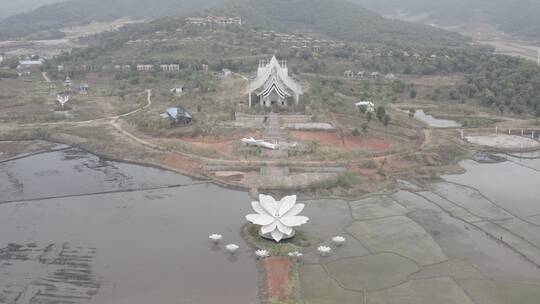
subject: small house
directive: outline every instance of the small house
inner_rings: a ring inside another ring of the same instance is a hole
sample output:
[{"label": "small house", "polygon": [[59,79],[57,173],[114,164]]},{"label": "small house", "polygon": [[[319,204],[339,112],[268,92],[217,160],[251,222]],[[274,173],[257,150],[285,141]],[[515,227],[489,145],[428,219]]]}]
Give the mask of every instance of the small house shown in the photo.
[{"label": "small house", "polygon": [[192,122],[193,118],[191,113],[188,112],[188,111],[181,107],[174,107],[172,108],[168,108],[165,113],[170,120],[174,123],[177,124],[186,125]]},{"label": "small house", "polygon": [[184,87],[180,86],[177,86],[173,88],[169,91],[172,93],[178,96],[182,94],[184,91]]},{"label": "small house", "polygon": [[19,61],[19,65],[18,65],[17,69],[30,70],[39,70],[43,65],[44,64],[42,60],[40,59],[36,60],[25,60]]},{"label": "small house", "polygon": [[224,68],[223,70],[222,68],[222,76],[227,77],[232,75],[232,71],[228,69]]},{"label": "small house", "polygon": [[350,70],[348,70],[344,72],[344,77],[347,78],[353,78],[354,76],[354,72]]},{"label": "small house", "polygon": [[86,83],[81,83],[79,87],[79,92],[84,95],[88,94],[89,90],[90,90],[90,86]]},{"label": "small house", "polygon": [[371,113],[375,112],[375,106],[373,102],[369,101],[361,101],[357,103],[356,104],[356,105],[361,111],[366,113],[371,112]]},{"label": "small house", "polygon": [[390,73],[386,75],[385,74],[385,79],[388,80],[396,80],[397,78],[394,74]]},{"label": "small house", "polygon": [[152,66],[154,65],[137,65],[137,71],[148,72],[148,71],[152,71],[154,67]]},{"label": "small house", "polygon": [[162,64],[164,65],[160,65],[160,67],[161,71],[166,72],[178,72],[180,70],[180,66],[177,64]]}]

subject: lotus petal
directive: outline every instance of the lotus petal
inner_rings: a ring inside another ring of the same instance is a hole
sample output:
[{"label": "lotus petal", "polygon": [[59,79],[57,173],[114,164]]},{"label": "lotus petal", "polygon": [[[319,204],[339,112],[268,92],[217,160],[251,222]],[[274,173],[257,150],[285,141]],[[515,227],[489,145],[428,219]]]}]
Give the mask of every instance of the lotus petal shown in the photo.
[{"label": "lotus petal", "polygon": [[266,195],[261,194],[259,197],[260,203],[260,204],[265,211],[272,216],[274,216],[276,213],[277,212],[276,207],[277,204],[273,197]]},{"label": "lotus petal", "polygon": [[292,195],[294,196],[288,196],[284,197],[280,200],[279,207],[279,216],[283,216],[285,214],[294,207],[297,198],[296,195]]},{"label": "lotus petal", "polygon": [[276,229],[272,231],[271,235],[274,240],[279,243],[283,238],[283,233]]},{"label": "lotus petal", "polygon": [[262,234],[267,234],[275,230],[276,230],[278,224],[277,223],[278,221],[276,220],[270,224],[262,227],[261,230]]},{"label": "lotus petal", "polygon": [[277,221],[277,227],[279,231],[288,236],[289,236],[293,233],[293,229],[290,227],[286,226],[279,221]]},{"label": "lotus petal", "polygon": [[264,226],[269,225],[275,221],[276,220],[272,217],[268,215],[262,214],[251,214],[246,216],[246,219],[250,222],[254,224]]},{"label": "lotus petal", "polygon": [[252,207],[255,212],[262,215],[266,215],[273,216],[273,214],[268,214],[268,212],[261,206],[260,202],[254,201],[251,204]]},{"label": "lotus petal", "polygon": [[291,227],[295,227],[300,226],[308,222],[309,220],[309,218],[304,216],[288,216],[280,219],[281,223],[287,226]]},{"label": "lotus petal", "polygon": [[303,204],[296,204],[287,212],[281,217],[295,216],[301,213],[305,207],[305,205]]}]

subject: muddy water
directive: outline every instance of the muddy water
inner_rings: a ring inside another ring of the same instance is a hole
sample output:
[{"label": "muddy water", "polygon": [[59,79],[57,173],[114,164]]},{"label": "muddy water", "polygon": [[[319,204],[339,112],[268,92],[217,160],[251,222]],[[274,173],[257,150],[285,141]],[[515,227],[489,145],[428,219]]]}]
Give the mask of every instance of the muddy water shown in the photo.
[{"label": "muddy water", "polygon": [[443,176],[445,180],[474,188],[478,190],[492,202],[513,214],[522,217],[534,216],[540,214],[540,169],[540,160],[523,160],[513,159],[512,161],[496,164],[480,164],[470,160],[462,162],[461,166],[467,170],[466,174]]},{"label": "muddy water", "polygon": [[[81,151],[73,149],[67,151],[47,153],[0,164],[0,209],[0,303],[32,298],[31,303],[57,303],[61,300],[71,303],[258,303],[258,275],[254,259],[239,234],[245,215],[250,212],[248,194],[194,181],[185,177],[156,169],[105,161]],[[221,247],[213,247],[207,240],[207,235],[215,232],[223,234],[226,241],[240,245],[241,249],[237,257],[232,259]]]},{"label": "muddy water", "polygon": [[451,120],[441,119],[435,118],[434,116],[426,114],[423,110],[416,110],[416,114],[415,112],[414,118],[425,123],[431,127],[436,128],[446,128],[461,127],[461,125],[455,121]]}]

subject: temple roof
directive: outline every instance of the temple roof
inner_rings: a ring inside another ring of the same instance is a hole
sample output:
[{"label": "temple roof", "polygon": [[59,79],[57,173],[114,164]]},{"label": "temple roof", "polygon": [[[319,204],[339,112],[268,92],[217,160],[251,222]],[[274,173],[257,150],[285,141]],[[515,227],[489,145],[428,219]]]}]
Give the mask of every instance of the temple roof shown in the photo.
[{"label": "temple roof", "polygon": [[303,95],[302,88],[289,76],[287,67],[281,65],[275,56],[274,56],[266,66],[259,67],[257,77],[249,82],[246,93],[249,94],[262,89],[257,95],[267,96],[274,89],[281,97],[290,96],[293,94],[298,95]]}]

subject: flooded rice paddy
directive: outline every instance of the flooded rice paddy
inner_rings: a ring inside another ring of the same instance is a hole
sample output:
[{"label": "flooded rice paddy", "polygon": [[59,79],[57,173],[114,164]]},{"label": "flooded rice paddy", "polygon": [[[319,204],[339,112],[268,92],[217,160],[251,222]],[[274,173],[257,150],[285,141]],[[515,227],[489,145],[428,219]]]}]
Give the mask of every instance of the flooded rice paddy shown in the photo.
[{"label": "flooded rice paddy", "polygon": [[[0,303],[253,303],[258,303],[257,268],[246,244],[238,233],[244,223],[243,216],[248,213],[250,199],[246,193],[224,189],[165,171],[145,167],[106,161],[77,149],[41,154],[0,164]],[[223,234],[226,241],[239,244],[242,248],[236,259],[231,259],[222,248],[212,248],[207,239],[208,234],[216,232]]]},{"label": "flooded rice paddy", "polygon": [[[239,233],[246,213],[250,213],[250,199],[245,192],[230,190],[157,169],[107,161],[77,149],[67,149],[0,163],[0,303],[259,303],[259,276],[255,260]],[[540,192],[540,160],[511,158],[508,162],[487,165],[464,160],[465,174],[445,176],[425,189],[414,192],[407,190],[363,197],[356,200],[321,199],[306,201],[305,214],[312,220],[300,229],[321,244],[331,245],[330,237],[344,235],[348,242],[323,259],[314,249],[306,251],[299,265],[299,294],[310,303],[407,303],[476,304],[538,303],[540,292]],[[223,234],[227,242],[239,244],[242,249],[237,258],[230,258],[223,250],[208,243],[207,235],[215,232]],[[403,189],[415,189],[409,182],[402,182]]]}]

